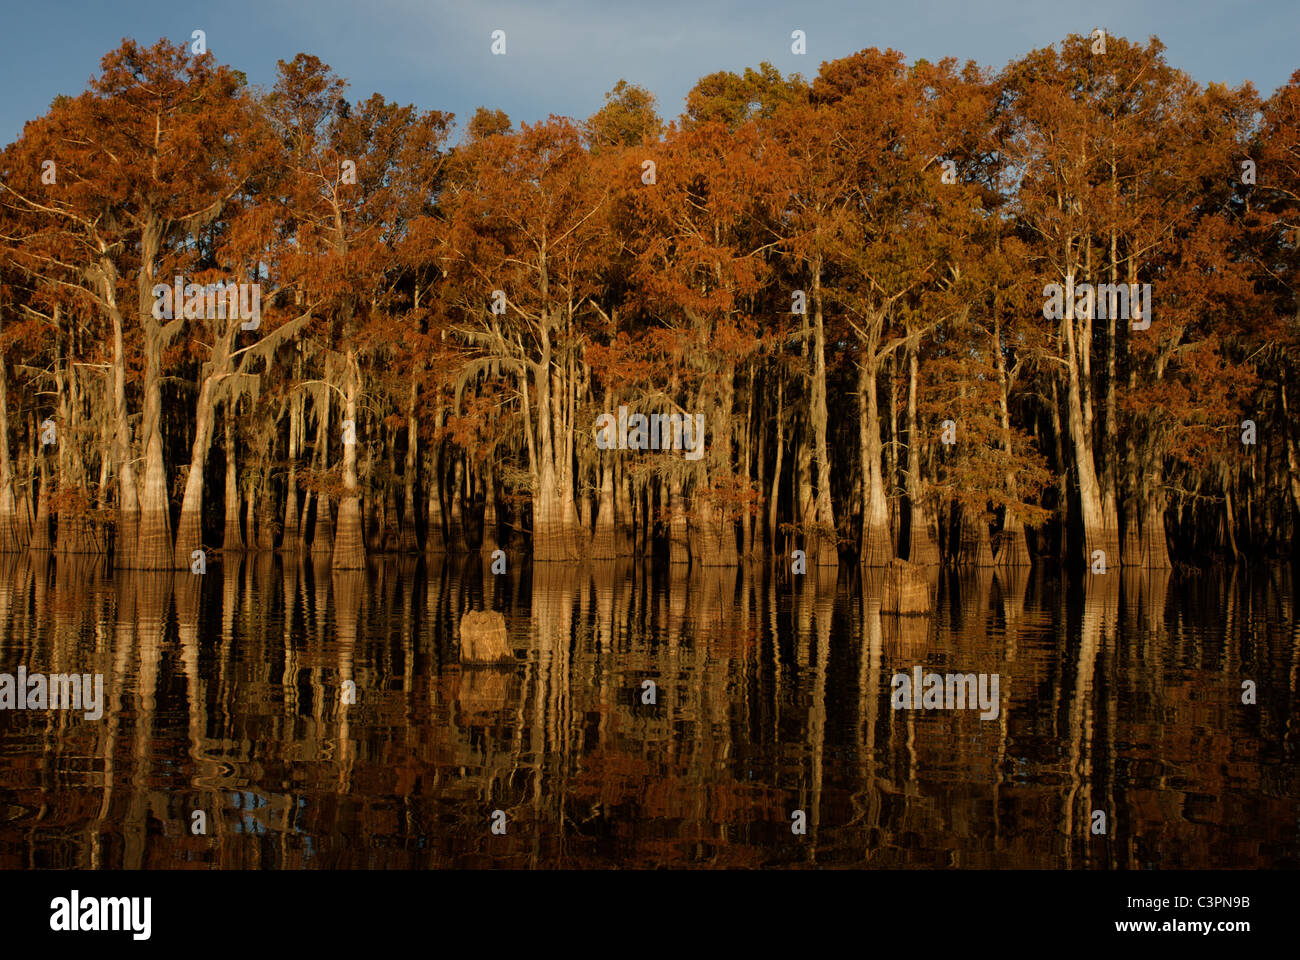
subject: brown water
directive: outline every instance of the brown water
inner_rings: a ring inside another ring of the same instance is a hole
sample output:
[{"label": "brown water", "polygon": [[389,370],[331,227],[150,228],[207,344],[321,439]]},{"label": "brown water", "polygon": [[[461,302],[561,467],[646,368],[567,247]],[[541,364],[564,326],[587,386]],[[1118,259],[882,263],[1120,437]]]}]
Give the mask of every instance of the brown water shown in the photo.
[{"label": "brown water", "polygon": [[[1066,579],[1050,571],[937,573],[937,607],[928,619],[881,617],[879,586],[850,565],[829,576],[763,567],[692,572],[640,564],[520,566],[495,577],[477,560],[373,560],[369,571],[347,574],[266,554],[208,567],[206,575],[117,573],[77,560],[10,559],[0,566],[0,672],[102,673],[107,704],[99,721],[65,710],[0,710],[0,868],[287,868],[771,866],[1117,868],[1271,867],[1300,865],[1300,777],[1296,761],[1300,632],[1295,624],[1296,573],[1284,566],[1186,576],[1128,572]],[[990,720],[971,710],[892,709],[891,677],[919,665],[930,671],[999,674],[1000,713]],[[488,606],[504,612],[518,664],[506,668],[461,666],[456,628],[462,611]],[[193,811],[205,812],[207,835],[191,833]],[[1255,682],[1256,704],[1242,704],[1242,681]],[[655,681],[655,703],[643,703],[643,680]],[[356,703],[341,704],[347,680],[356,684]],[[1094,810],[1105,814],[1105,834],[1093,834]],[[794,811],[802,811],[807,833],[793,833]]]}]

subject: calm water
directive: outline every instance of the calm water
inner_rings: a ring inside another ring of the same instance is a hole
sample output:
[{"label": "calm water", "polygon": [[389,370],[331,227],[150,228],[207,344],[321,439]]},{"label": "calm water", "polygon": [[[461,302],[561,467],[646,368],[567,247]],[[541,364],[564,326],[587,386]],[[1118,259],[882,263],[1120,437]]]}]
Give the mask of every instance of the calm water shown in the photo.
[{"label": "calm water", "polygon": [[[347,574],[267,554],[210,566],[206,575],[116,573],[78,559],[0,562],[0,672],[102,673],[107,704],[99,721],[66,710],[0,710],[0,867],[161,868],[655,867],[812,867],[1250,868],[1300,865],[1297,578],[1286,566],[1185,576],[1129,572],[1073,579],[1040,569],[1011,575],[947,570],[937,577],[937,608],[927,620],[880,617],[879,587],[850,564],[828,577],[763,567],[691,572],[639,564],[517,566],[503,577],[486,573],[479,560],[373,560],[368,572]],[[893,710],[890,677],[918,665],[939,672],[999,674],[1000,714],[992,720],[970,710]],[[460,665],[457,628],[462,611],[487,607],[503,611],[518,664],[503,668]],[[194,810],[206,813],[207,835],[190,833]],[[1256,705],[1241,703],[1244,680],[1256,683]],[[1093,810],[1106,815],[1105,835],[1092,835]],[[345,681],[356,683],[356,704],[341,704]],[[792,834],[793,811],[803,811],[807,834]],[[643,703],[643,680],[655,681],[655,704]],[[491,832],[496,810],[504,811],[505,835]]]}]

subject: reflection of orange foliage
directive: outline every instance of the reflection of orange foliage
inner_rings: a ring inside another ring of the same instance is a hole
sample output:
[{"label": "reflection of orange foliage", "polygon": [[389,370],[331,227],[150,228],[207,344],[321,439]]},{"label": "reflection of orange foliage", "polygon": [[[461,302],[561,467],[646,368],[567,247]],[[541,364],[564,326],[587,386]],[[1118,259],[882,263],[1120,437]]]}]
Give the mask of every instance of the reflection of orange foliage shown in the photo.
[{"label": "reflection of orange foliage", "polygon": [[[17,638],[23,662],[48,663],[67,638],[90,637],[97,622],[126,622],[155,649],[177,641],[198,658],[162,657],[154,669],[121,675],[104,717],[191,733],[165,741],[102,737],[100,727],[49,711],[15,711],[2,718],[7,744],[0,866],[102,867],[141,866],[407,868],[797,867],[969,868],[1140,865],[1204,867],[1277,865],[1294,850],[1295,774],[1277,753],[1290,715],[1283,709],[1244,713],[1224,676],[1216,642],[1185,649],[1176,673],[1148,667],[1158,657],[1170,662],[1177,639],[1153,632],[1149,648],[1131,646],[1133,617],[1106,614],[1111,594],[1088,593],[1085,644],[1054,642],[1052,624],[1077,622],[1049,577],[1003,588],[1024,611],[1003,619],[990,582],[943,577],[922,658],[920,627],[847,618],[843,635],[820,635],[821,592],[796,593],[757,651],[742,661],[722,651],[755,636],[738,615],[740,596],[786,604],[785,586],[752,571],[661,578],[647,591],[620,590],[616,573],[604,607],[576,604],[573,567],[532,574],[538,607],[560,612],[555,634],[581,637],[561,656],[528,643],[528,659],[510,671],[466,671],[445,658],[449,634],[483,573],[476,557],[447,577],[443,567],[340,577],[173,578],[127,572],[111,580],[70,574],[50,577],[44,603],[21,604],[45,569],[24,558],[0,558],[0,629]],[[890,676],[919,662],[930,668],[1000,672],[1005,722],[984,722],[971,712],[891,710]],[[663,597],[682,604],[673,644],[636,641],[611,677],[609,648],[585,641],[600,619],[640,624]],[[1241,666],[1285,694],[1290,635],[1272,613],[1258,639],[1251,617],[1238,620]],[[1226,593],[1201,598],[1213,581],[1197,582],[1185,611],[1240,609],[1253,588],[1238,575]],[[1112,802],[1119,812],[1105,842],[1087,836],[1085,811]],[[142,781],[109,792],[101,779],[105,750]],[[265,617],[291,602],[306,611],[289,642]],[[231,656],[208,656],[200,647],[228,619]],[[361,693],[356,706],[338,706],[344,656]],[[190,837],[181,811],[207,808],[210,836]],[[112,670],[111,652],[77,647],[87,671]],[[645,675],[659,678],[657,705],[630,696]],[[492,837],[486,823],[495,808],[508,811],[510,833]],[[1090,658],[1099,647],[1116,651],[1113,669],[1093,671]],[[791,835],[793,809],[808,813],[808,834]],[[342,641],[328,592],[353,632]],[[234,808],[233,791],[269,802]],[[1163,624],[1164,587],[1148,620]],[[1021,630],[1014,665],[1006,660],[1013,630]],[[1094,765],[1070,763],[1071,749]]]}]

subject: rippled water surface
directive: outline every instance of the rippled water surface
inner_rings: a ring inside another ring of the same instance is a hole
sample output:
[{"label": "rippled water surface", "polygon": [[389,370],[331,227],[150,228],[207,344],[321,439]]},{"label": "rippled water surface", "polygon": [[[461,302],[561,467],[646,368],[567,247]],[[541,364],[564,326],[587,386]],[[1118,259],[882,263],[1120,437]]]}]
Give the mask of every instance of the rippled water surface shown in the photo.
[{"label": "rippled water surface", "polygon": [[[1063,577],[1050,570],[936,572],[936,607],[928,619],[881,616],[879,584],[853,566],[802,576],[765,566],[713,571],[638,564],[518,566],[496,577],[477,559],[373,559],[367,572],[331,573],[329,566],[266,554],[210,564],[205,575],[124,573],[70,558],[0,562],[0,673],[102,673],[107,704],[98,721],[67,710],[0,710],[0,867],[162,868],[655,867],[811,867],[1250,868],[1300,865],[1300,784],[1296,712],[1300,641],[1294,614],[1297,575],[1287,566],[1179,575],[1111,571],[1106,577]],[[998,674],[1000,697],[996,719],[968,710],[893,709],[891,677],[919,666],[937,672]],[[488,607],[503,612],[517,663],[502,668],[460,664],[458,626],[463,611]],[[193,834],[195,810],[206,818],[206,835]],[[1244,682],[1253,681],[1255,704],[1242,703]],[[346,681],[355,683],[356,703],[343,704]]]}]

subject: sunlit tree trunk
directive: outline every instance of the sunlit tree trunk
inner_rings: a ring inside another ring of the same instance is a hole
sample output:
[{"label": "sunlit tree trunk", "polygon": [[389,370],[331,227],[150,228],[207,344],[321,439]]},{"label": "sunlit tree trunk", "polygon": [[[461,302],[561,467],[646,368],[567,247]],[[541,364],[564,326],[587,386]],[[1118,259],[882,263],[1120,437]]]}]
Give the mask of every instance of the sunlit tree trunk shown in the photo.
[{"label": "sunlit tree trunk", "polygon": [[144,376],[143,381],[143,408],[139,432],[144,444],[145,473],[140,505],[140,516],[135,563],[141,569],[167,569],[172,567],[173,545],[170,527],[169,494],[161,428],[162,410],[162,352],[164,345],[164,331],[152,314],[154,277],[157,258],[162,244],[162,222],[151,211],[142,216],[141,254],[142,264],[138,286],[138,311],[143,327]]},{"label": "sunlit tree trunk", "polygon": [[136,567],[140,510],[126,400],[126,375],[123,322],[116,295],[117,271],[110,257],[104,255],[100,258],[98,280],[112,325],[112,363],[115,430],[113,454],[118,482],[118,513],[114,547],[114,562],[116,566],[128,569]]},{"label": "sunlit tree trunk", "polygon": [[193,551],[200,549],[202,544],[202,520],[204,493],[204,477],[213,429],[213,420],[216,414],[214,396],[218,378],[224,373],[225,357],[228,352],[228,343],[223,340],[214,345],[211,373],[202,378],[195,407],[195,432],[191,447],[191,457],[177,529],[173,563],[178,570],[190,567]]},{"label": "sunlit tree trunk", "polygon": [[[1083,563],[1091,564],[1097,551],[1102,551],[1107,566],[1118,565],[1120,557],[1117,526],[1108,520],[1104,510],[1101,485],[1097,475],[1091,427],[1085,419],[1081,358],[1089,345],[1077,338],[1072,303],[1067,305],[1066,316],[1061,325],[1064,340],[1066,368],[1066,422],[1073,449],[1080,496],[1080,510],[1084,533]],[[1075,277],[1072,272],[1067,279],[1067,288],[1072,286]]]},{"label": "sunlit tree trunk", "polygon": [[366,557],[363,535],[359,486],[357,473],[356,436],[358,426],[356,422],[357,410],[356,396],[360,375],[354,350],[349,346],[346,352],[345,394],[343,427],[345,431],[343,447],[342,478],[344,491],[340,504],[332,565],[335,570],[361,569],[365,567]]},{"label": "sunlit tree trunk", "polygon": [[864,350],[859,362],[858,394],[859,398],[859,431],[860,453],[863,465],[863,524],[860,562],[867,567],[885,566],[892,557],[888,511],[882,473],[882,447],[879,418],[876,377],[878,359],[873,344]]},{"label": "sunlit tree trunk", "polygon": [[816,258],[813,269],[814,337],[813,358],[813,370],[810,411],[816,458],[816,558],[819,566],[834,566],[838,564],[838,546],[836,541],[835,522],[830,490],[831,479],[827,438],[827,400],[825,342],[821,280],[821,260]]}]

